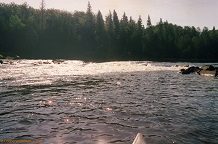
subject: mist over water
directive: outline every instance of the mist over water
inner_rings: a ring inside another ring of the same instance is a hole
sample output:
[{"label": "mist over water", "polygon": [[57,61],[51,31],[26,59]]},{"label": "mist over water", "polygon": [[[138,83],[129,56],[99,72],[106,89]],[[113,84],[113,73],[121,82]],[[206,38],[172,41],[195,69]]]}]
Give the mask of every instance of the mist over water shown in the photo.
[{"label": "mist over water", "polygon": [[0,139],[40,139],[46,144],[50,143],[59,144],[71,143],[84,144],[101,144],[114,143],[131,144],[138,132],[142,133],[145,139],[148,144],[179,143],[189,144],[196,143],[200,144],[209,143],[213,144],[218,143],[218,81],[217,77],[205,77],[197,75],[182,75],[177,72],[185,65],[204,65],[202,64],[178,63],[162,63],[145,61],[139,62],[135,61],[121,62],[87,63],[80,61],[65,61],[59,64],[55,64],[50,60],[18,60],[11,63],[0,65]]}]

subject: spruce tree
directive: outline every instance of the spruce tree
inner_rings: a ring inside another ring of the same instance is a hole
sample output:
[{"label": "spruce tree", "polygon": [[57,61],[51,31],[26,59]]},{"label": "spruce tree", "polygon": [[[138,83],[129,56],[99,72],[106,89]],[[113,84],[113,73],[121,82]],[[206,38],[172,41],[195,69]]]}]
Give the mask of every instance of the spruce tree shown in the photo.
[{"label": "spruce tree", "polygon": [[40,24],[41,22],[40,26],[41,24],[41,31],[43,31],[45,27],[45,2],[46,1],[42,0],[40,5],[41,17]]},{"label": "spruce tree", "polygon": [[113,12],[113,16],[114,30],[117,38],[119,35],[120,29],[120,25],[119,21],[118,16],[115,10]]},{"label": "spruce tree", "polygon": [[85,28],[84,35],[83,35],[86,41],[87,41],[86,46],[88,48],[94,48],[94,44],[95,32],[95,17],[92,11],[91,5],[89,1],[88,3],[86,14],[85,25]]},{"label": "spruce tree", "polygon": [[140,15],[138,19],[137,26],[138,30],[140,30],[140,32],[143,28],[141,16]]},{"label": "spruce tree", "polygon": [[97,35],[102,36],[105,31],[104,22],[102,15],[102,12],[101,14],[100,9],[97,14],[96,27],[96,31]]},{"label": "spruce tree", "polygon": [[93,14],[90,2],[88,2],[88,5],[86,13],[86,20],[87,28],[88,28],[90,32],[94,32],[95,26],[95,21],[94,14]]},{"label": "spruce tree", "polygon": [[150,28],[152,26],[150,16],[148,15],[147,23],[147,27]]},{"label": "spruce tree", "polygon": [[161,17],[160,20],[159,24],[162,25],[163,24],[162,19]]},{"label": "spruce tree", "polygon": [[111,37],[114,32],[114,26],[112,17],[111,10],[108,15],[107,17],[106,15],[106,27],[109,34],[110,36],[111,34]]}]

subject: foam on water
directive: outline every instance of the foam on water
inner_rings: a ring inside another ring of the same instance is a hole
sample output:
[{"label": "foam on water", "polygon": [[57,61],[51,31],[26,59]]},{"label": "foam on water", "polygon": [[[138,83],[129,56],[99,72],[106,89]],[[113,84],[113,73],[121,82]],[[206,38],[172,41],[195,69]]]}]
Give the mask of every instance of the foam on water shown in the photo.
[{"label": "foam on water", "polygon": [[48,84],[60,77],[67,76],[91,75],[95,75],[111,73],[133,72],[146,71],[160,71],[164,70],[177,71],[182,67],[176,67],[173,65],[170,66],[165,63],[161,63],[154,65],[154,63],[147,61],[139,62],[135,61],[119,62],[114,62],[92,63],[86,63],[82,61],[71,60],[67,60],[59,64],[52,63],[52,60],[19,60],[17,61],[10,61],[10,64],[1,65],[1,70],[0,77],[1,83],[8,80],[12,80],[12,85],[16,84],[20,85],[41,84]]}]

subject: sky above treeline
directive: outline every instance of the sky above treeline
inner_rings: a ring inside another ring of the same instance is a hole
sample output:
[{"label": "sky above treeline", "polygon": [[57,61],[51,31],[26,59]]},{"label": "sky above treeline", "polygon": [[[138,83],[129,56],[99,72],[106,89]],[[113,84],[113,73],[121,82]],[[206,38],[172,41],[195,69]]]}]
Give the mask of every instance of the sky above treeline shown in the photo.
[{"label": "sky above treeline", "polygon": [[[45,0],[47,10],[48,9],[53,8],[63,10],[70,12],[79,11],[86,11],[88,2],[89,1],[92,7],[93,14],[94,12],[96,15],[99,9],[104,16],[108,15],[110,9],[112,13],[114,8],[118,14],[120,20],[124,12],[130,17],[131,16],[136,22],[140,15],[142,19],[144,24],[146,24],[147,18],[150,14],[152,24],[155,25],[159,22],[160,18],[164,21],[182,26],[193,26],[203,28],[204,26],[212,29],[214,25],[218,30],[218,0],[50,0]],[[22,4],[26,1],[29,6],[36,8],[39,8],[42,0],[0,0],[1,3],[9,3],[13,2],[17,4]]]}]

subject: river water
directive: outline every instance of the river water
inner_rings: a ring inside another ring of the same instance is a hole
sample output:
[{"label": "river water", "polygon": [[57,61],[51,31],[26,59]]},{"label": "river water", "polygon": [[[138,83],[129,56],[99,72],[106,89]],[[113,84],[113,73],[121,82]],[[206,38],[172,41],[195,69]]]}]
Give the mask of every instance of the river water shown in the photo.
[{"label": "river water", "polygon": [[65,61],[59,64],[54,63],[50,60],[16,60],[6,64],[0,65],[0,139],[13,139],[24,140],[29,139],[42,140],[43,144],[131,144],[138,132],[142,133],[147,143],[148,144],[191,144],[195,143],[200,144],[218,144],[218,78],[195,75],[182,75],[177,71],[186,65],[191,65],[200,66],[205,64],[191,63],[174,63],[142,61],[91,63],[86,63],[82,61]]}]

